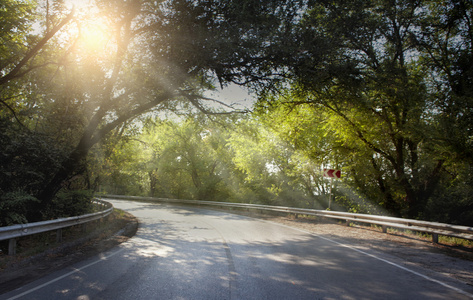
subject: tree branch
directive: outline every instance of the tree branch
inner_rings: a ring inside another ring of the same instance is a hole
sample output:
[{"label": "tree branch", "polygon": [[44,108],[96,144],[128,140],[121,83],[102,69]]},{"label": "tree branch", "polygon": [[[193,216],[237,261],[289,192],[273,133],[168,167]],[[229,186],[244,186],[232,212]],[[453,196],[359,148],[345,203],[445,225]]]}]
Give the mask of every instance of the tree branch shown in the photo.
[{"label": "tree branch", "polygon": [[28,52],[26,54],[23,58],[9,73],[4,76],[0,78],[0,85],[6,84],[9,81],[24,75],[35,68],[35,67],[29,69],[25,71],[19,72],[45,45],[54,35],[72,19],[74,14],[74,9],[72,12],[68,15],[57,25],[50,31],[46,33],[46,35]]},{"label": "tree branch", "polygon": [[156,106],[170,99],[174,96],[172,93],[166,93],[162,95],[149,102],[139,106],[135,108],[128,113],[121,116],[97,130],[97,132],[91,137],[90,142],[90,146],[96,144],[100,139],[111,131],[118,126],[126,121],[131,119],[141,114],[142,114]]},{"label": "tree branch", "polygon": [[[223,102],[215,99],[209,98],[194,94],[181,94],[187,99],[191,102],[191,104],[195,106],[198,110],[207,115],[226,115],[230,114],[239,113],[244,114],[250,112],[247,110],[235,110],[234,107]],[[226,112],[214,112],[209,110],[202,105],[198,100],[205,100],[214,102],[226,107],[232,109],[232,111]]]},{"label": "tree branch", "polygon": [[396,162],[395,158],[381,149],[379,148],[369,141],[368,141],[362,131],[358,128],[354,122],[350,120],[347,116],[335,108],[326,103],[321,104],[329,109],[345,120],[352,128],[355,132],[357,137],[372,150],[380,154],[390,161],[393,165],[394,166],[396,166]]},{"label": "tree branch", "polygon": [[28,129],[19,119],[16,114],[16,113],[13,108],[9,106],[6,102],[0,99],[0,103],[2,103],[6,108],[7,106],[7,109],[11,111],[12,114],[15,119],[23,128]]}]

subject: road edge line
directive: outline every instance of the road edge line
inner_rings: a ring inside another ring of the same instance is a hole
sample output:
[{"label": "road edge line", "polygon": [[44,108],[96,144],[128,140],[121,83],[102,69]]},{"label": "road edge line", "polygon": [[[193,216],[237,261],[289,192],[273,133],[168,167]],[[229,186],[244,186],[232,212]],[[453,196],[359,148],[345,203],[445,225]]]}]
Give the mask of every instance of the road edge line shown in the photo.
[{"label": "road edge line", "polygon": [[74,270],[60,276],[42,284],[28,290],[24,292],[9,298],[6,300],[14,300],[29,294],[40,289],[60,280],[73,274],[83,270],[98,263],[108,259],[125,250],[125,248],[122,248],[106,256],[100,258],[86,265],[79,268],[74,269]]}]

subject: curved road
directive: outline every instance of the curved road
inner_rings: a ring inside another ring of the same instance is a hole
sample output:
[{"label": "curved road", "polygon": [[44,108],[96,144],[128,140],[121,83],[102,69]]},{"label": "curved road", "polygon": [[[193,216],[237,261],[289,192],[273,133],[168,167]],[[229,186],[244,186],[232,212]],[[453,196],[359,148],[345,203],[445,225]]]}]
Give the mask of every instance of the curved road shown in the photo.
[{"label": "curved road", "polygon": [[0,299],[206,299],[472,299],[473,287],[425,270],[404,266],[402,261],[382,253],[362,251],[343,241],[315,235],[293,228],[247,217],[193,207],[189,207],[111,200],[114,206],[132,213],[139,218],[140,227],[136,235],[127,242],[107,252],[55,273],[7,294],[0,295]]}]

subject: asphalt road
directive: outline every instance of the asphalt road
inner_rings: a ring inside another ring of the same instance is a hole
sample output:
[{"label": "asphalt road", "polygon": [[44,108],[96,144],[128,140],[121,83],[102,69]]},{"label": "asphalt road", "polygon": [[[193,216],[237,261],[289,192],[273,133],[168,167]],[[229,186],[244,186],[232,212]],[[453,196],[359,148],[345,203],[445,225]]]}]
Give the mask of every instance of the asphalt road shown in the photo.
[{"label": "asphalt road", "polygon": [[425,270],[405,265],[399,259],[379,252],[362,250],[341,240],[335,240],[278,224],[227,213],[208,210],[201,208],[111,200],[115,207],[128,211],[138,217],[141,224],[137,234],[127,242],[107,252],[52,274],[12,292],[0,295],[0,299],[204,299],[458,299],[473,299],[473,287]]}]

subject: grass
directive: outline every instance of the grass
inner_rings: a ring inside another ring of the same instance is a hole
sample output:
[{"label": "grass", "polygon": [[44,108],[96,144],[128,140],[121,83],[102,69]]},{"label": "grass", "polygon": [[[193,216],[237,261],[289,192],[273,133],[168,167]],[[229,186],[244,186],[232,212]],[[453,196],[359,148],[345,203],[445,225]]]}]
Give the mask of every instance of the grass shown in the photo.
[{"label": "grass", "polygon": [[459,238],[454,237],[444,236],[439,235],[439,243],[444,244],[451,246],[468,248],[473,250],[473,241]]},{"label": "grass", "polygon": [[[454,237],[439,235],[438,238],[438,243],[448,246],[455,247],[463,248],[473,250],[473,241],[471,240]],[[405,229],[391,228],[386,229],[388,234],[398,235],[421,240],[432,241],[432,234]],[[382,232],[382,227],[378,225],[372,224],[370,227]]]}]

